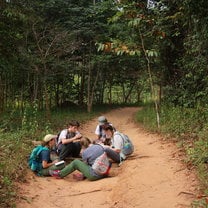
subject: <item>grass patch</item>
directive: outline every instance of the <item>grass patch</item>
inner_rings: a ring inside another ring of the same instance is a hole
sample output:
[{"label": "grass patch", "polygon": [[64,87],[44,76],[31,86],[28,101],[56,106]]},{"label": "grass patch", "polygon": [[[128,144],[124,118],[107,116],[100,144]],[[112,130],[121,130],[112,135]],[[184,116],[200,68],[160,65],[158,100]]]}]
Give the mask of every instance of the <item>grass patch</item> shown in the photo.
[{"label": "grass patch", "polygon": [[142,124],[146,129],[151,131],[154,132],[158,132],[157,126],[156,115],[155,111],[153,107],[153,105],[149,104],[145,106],[143,106],[143,108],[139,111],[138,112],[136,116],[136,121]]},{"label": "grass patch", "polygon": [[0,199],[0,207],[15,207],[15,203],[16,191],[17,191],[14,185],[14,181],[19,181],[24,180],[24,174],[26,166],[27,161],[28,149],[29,145],[28,139],[25,138],[23,132],[19,132],[17,133],[1,133],[0,136],[0,152],[1,158],[4,158],[4,160],[1,160],[0,165]]}]

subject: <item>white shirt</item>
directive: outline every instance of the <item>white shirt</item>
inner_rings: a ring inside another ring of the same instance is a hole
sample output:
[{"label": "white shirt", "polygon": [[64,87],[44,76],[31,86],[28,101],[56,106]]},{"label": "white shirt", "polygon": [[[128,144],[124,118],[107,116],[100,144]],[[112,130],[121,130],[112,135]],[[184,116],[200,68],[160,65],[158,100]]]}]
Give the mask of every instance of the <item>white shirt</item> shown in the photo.
[{"label": "white shirt", "polygon": [[101,128],[99,124],[96,126],[95,133],[95,134],[99,136],[100,135],[102,136],[100,137],[105,137],[105,134],[102,128],[100,132],[100,128]]},{"label": "white shirt", "polygon": [[[58,140],[58,144],[60,144],[62,141],[62,139],[66,139],[68,131],[68,129],[63,129],[65,130],[62,130],[59,136]],[[80,134],[80,133],[78,130],[75,134],[75,135]]]},{"label": "white shirt", "polygon": [[122,137],[118,134],[116,134],[120,132],[116,131],[116,133],[115,131],[112,139],[112,145],[115,149],[122,150],[123,148],[123,141]]}]

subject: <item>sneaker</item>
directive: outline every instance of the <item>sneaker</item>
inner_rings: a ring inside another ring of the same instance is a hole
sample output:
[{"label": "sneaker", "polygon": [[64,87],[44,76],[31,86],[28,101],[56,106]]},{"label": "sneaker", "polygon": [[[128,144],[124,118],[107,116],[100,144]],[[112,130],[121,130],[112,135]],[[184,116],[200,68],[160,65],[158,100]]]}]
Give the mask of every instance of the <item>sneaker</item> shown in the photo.
[{"label": "sneaker", "polygon": [[49,173],[51,176],[56,178],[59,179],[61,178],[60,174],[60,170],[49,170]]},{"label": "sneaker", "polygon": [[85,179],[85,176],[81,173],[75,173],[74,175],[73,173],[73,178],[76,180],[80,181]]}]

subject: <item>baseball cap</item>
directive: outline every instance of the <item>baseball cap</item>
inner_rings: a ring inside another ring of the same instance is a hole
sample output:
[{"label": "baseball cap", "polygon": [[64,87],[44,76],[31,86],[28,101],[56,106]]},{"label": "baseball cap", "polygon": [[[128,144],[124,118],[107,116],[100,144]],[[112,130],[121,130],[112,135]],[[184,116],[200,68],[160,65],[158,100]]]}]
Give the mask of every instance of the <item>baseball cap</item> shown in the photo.
[{"label": "baseball cap", "polygon": [[106,120],[105,116],[100,116],[98,119],[99,124],[102,125],[106,123],[107,122],[107,118]]},{"label": "baseball cap", "polygon": [[48,134],[44,137],[43,141],[46,142],[46,143],[55,138],[57,138],[57,135]]}]

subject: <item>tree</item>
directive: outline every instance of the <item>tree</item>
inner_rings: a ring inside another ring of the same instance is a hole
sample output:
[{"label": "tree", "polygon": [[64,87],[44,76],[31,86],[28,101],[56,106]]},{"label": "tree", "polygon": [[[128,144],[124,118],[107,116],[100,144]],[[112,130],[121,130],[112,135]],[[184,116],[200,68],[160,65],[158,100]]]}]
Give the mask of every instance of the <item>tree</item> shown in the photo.
[{"label": "tree", "polygon": [[[144,3],[143,2],[139,3],[129,3],[125,2],[125,4],[120,6],[121,9],[118,10],[116,15],[112,19],[113,27],[119,32],[114,32],[114,37],[112,50],[119,55],[123,55],[136,56],[140,57],[140,61],[142,66],[142,68],[146,68],[149,76],[150,87],[152,95],[153,101],[154,99],[158,128],[159,126],[159,109],[157,99],[155,92],[154,85],[155,81],[153,79],[152,65],[157,63],[157,57],[159,53],[157,45],[158,43],[158,38],[154,34],[155,30],[156,22],[153,18],[153,14],[148,12]],[[103,44],[101,44],[99,49],[103,49]],[[145,63],[146,67],[143,67]],[[136,81],[132,83],[136,83]]]}]

